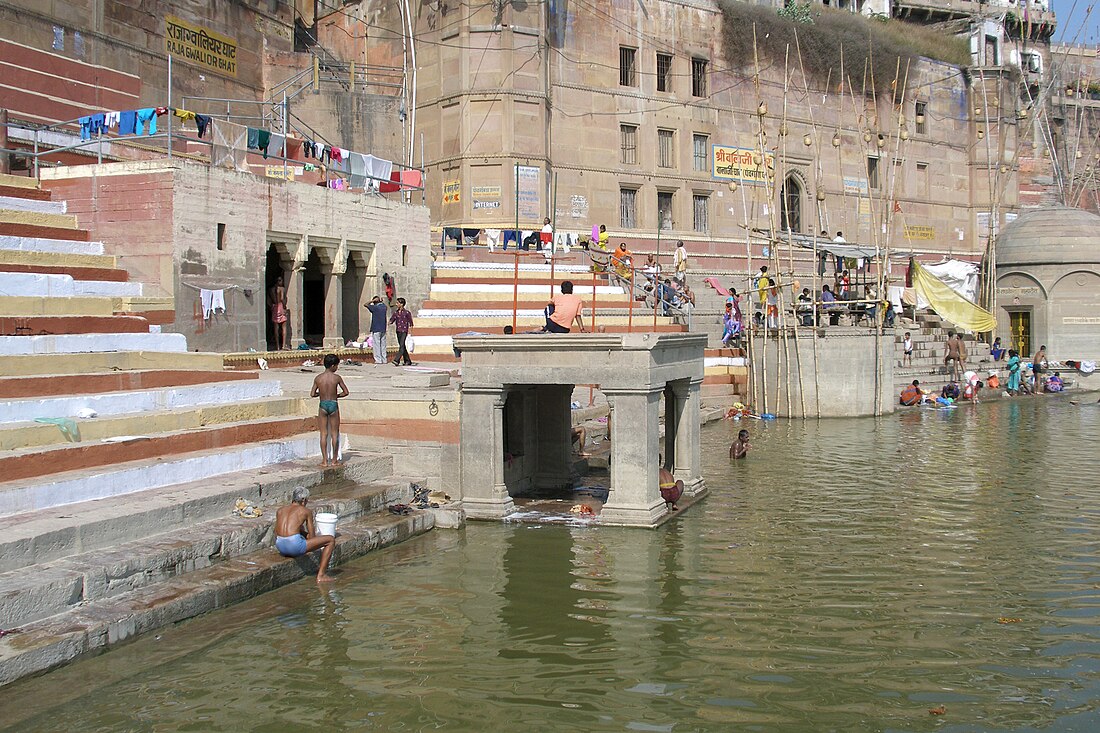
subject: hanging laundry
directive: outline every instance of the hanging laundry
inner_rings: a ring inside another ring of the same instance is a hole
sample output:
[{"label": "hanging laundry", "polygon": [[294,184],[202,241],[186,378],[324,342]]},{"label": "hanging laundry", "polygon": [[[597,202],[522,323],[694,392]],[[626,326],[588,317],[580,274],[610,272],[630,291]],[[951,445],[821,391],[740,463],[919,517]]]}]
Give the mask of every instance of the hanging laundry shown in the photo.
[{"label": "hanging laundry", "polygon": [[205,137],[208,127],[211,121],[211,117],[204,115],[196,114],[195,117],[196,126],[198,130],[198,137],[200,138]]},{"label": "hanging laundry", "polygon": [[371,185],[367,178],[367,168],[368,170],[367,158],[364,154],[352,152],[350,156],[349,164],[350,176],[350,187],[354,189],[361,188],[367,188]]},{"label": "hanging laundry", "polygon": [[149,129],[148,134],[152,135],[156,134],[157,130],[156,112],[155,108],[145,108],[137,110],[137,116],[136,135],[145,135],[145,123],[149,122]]},{"label": "hanging laundry", "polygon": [[197,117],[196,113],[184,109],[176,108],[174,111],[174,115],[182,121],[186,121],[194,119]]},{"label": "hanging laundry", "polygon": [[118,127],[120,116],[120,112],[109,112],[105,114],[104,127],[106,132],[112,127]]},{"label": "hanging laundry", "polygon": [[209,126],[212,131],[213,144],[211,151],[211,159],[212,165],[237,170],[243,172],[248,172],[246,141],[248,136],[248,128],[234,123],[216,119],[212,119]]},{"label": "hanging laundry", "polygon": [[333,161],[338,162],[342,162],[345,158],[345,153],[347,152],[340,148],[332,147],[331,150],[331,157]]},{"label": "hanging laundry", "polygon": [[200,289],[200,300],[202,308],[204,320],[209,320],[212,315],[219,309],[223,314],[226,312],[223,289],[212,290],[206,289]]},{"label": "hanging laundry", "polygon": [[119,112],[119,120],[118,133],[121,135],[131,135],[135,134],[137,113],[133,110]]},{"label": "hanging laundry", "polygon": [[104,125],[105,119],[105,113],[98,113],[91,116],[90,125],[90,130],[91,134],[96,135],[106,132]]},{"label": "hanging laundry", "polygon": [[310,163],[305,163],[303,167],[304,171],[308,172],[317,170],[317,168],[314,164]]},{"label": "hanging laundry", "polygon": [[315,143],[311,140],[306,140],[303,145],[303,152],[305,157],[310,158],[315,158]]},{"label": "hanging laundry", "polygon": [[261,150],[265,159],[266,159],[268,146],[270,142],[271,136],[270,130],[260,129],[257,136],[257,149]]},{"label": "hanging laundry", "polygon": [[265,159],[268,155],[283,156],[284,145],[286,138],[282,134],[271,133],[269,141],[265,149],[264,154]]},{"label": "hanging laundry", "polygon": [[259,133],[258,129],[249,127],[247,130],[247,148],[251,150],[258,148]]},{"label": "hanging laundry", "polygon": [[80,128],[80,137],[82,141],[90,140],[91,136],[91,117],[89,116],[79,117],[78,121]]},{"label": "hanging laundry", "polygon": [[517,230],[505,230],[503,233],[503,249],[506,250],[509,242],[514,242],[517,250],[519,246],[519,234]]},{"label": "hanging laundry", "polygon": [[501,230],[497,229],[485,229],[486,243],[490,252],[494,251],[499,244],[501,234]]},{"label": "hanging laundry", "polygon": [[297,160],[301,158],[300,154],[303,142],[301,138],[290,136],[288,136],[285,141],[286,150],[285,157]]},{"label": "hanging laundry", "polygon": [[367,166],[366,172],[369,177],[368,186],[371,190],[377,191],[381,182],[390,180],[392,172],[393,165],[392,161],[379,158],[368,154],[365,158]]},{"label": "hanging laundry", "polygon": [[155,112],[157,116],[163,116],[169,112],[169,108],[161,106],[163,107],[156,107]]}]

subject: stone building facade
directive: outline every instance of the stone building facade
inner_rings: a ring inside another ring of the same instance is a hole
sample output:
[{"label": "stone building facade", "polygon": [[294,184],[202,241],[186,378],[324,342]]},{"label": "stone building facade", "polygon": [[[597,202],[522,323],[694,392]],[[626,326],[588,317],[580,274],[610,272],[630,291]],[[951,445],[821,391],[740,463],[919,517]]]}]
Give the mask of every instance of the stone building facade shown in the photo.
[{"label": "stone building facade", "polygon": [[[136,279],[147,285],[146,295],[175,297],[176,321],[163,329],[184,334],[191,349],[214,352],[266,351],[273,343],[267,293],[277,277],[283,276],[288,292],[289,342],[291,348],[303,342],[331,348],[362,336],[369,329],[364,306],[375,294],[383,294],[382,274],[392,275],[399,295],[416,304],[428,295],[431,259],[424,243],[428,234],[427,208],[372,196],[283,181],[177,160],[64,167],[43,173],[43,184],[77,216],[80,226],[89,229]],[[202,289],[223,291],[226,309],[223,313],[204,314],[200,294]]]}]

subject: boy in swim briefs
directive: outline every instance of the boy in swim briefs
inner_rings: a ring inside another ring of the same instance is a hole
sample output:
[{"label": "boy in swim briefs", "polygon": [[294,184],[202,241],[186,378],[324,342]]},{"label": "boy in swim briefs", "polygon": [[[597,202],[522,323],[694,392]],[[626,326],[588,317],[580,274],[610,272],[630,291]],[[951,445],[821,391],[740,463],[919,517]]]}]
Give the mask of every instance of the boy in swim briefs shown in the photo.
[{"label": "boy in swim briefs", "polygon": [[[334,354],[329,354],[324,357],[325,371],[315,378],[311,392],[311,397],[319,397],[318,426],[320,437],[322,467],[335,466],[338,462],[340,421],[338,399],[348,396],[349,392],[342,378],[336,373],[340,359]],[[331,438],[331,462],[329,456],[329,446]]]}]

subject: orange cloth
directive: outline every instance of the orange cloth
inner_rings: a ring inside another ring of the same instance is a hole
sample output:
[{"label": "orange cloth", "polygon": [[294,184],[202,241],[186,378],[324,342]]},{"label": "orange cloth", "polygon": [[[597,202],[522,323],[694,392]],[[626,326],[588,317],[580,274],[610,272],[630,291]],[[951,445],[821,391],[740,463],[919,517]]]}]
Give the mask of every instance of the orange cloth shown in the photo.
[{"label": "orange cloth", "polygon": [[923,396],[921,390],[917,387],[913,385],[907,385],[902,391],[900,397],[901,404],[908,406],[918,404]]},{"label": "orange cloth", "polygon": [[554,312],[550,315],[550,320],[562,327],[567,329],[571,328],[575,319],[582,309],[583,303],[578,295],[559,293],[554,295],[551,301],[554,306]]}]

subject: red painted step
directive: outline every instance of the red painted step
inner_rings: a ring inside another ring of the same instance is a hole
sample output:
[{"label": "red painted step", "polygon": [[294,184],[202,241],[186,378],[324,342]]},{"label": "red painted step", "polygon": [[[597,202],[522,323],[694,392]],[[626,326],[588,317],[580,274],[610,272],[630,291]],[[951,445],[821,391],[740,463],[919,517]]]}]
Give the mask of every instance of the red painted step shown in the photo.
[{"label": "red painted step", "polygon": [[286,438],[314,431],[316,427],[316,416],[296,417],[270,421],[224,426],[208,426],[198,430],[119,443],[75,444],[35,451],[0,459],[0,474],[5,482],[50,475],[62,472],[214,449],[268,440]]},{"label": "red painted step", "polygon": [[41,201],[47,201],[51,200],[51,193],[49,190],[37,188],[28,188],[17,186],[0,185],[0,196]]},{"label": "red painted step", "polygon": [[0,235],[8,236],[59,239],[73,241],[90,241],[89,231],[84,230],[32,225],[20,223],[0,223]]},{"label": "red painted step", "polygon": [[258,374],[245,372],[189,371],[181,370],[156,370],[132,372],[110,372],[74,375],[56,375],[0,378],[0,398],[10,399],[87,394],[171,387],[254,379],[258,379]]},{"label": "red painted step", "polygon": [[149,333],[149,321],[142,317],[138,317],[127,314],[108,316],[52,316],[0,317],[0,336],[19,336],[108,333]]},{"label": "red painted step", "polygon": [[69,275],[75,280],[87,281],[88,280],[125,282],[129,281],[129,274],[126,270],[115,268],[74,267],[62,265],[4,264],[0,264],[0,272],[10,272],[44,274],[62,274]]}]

